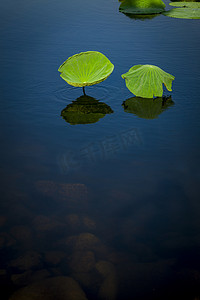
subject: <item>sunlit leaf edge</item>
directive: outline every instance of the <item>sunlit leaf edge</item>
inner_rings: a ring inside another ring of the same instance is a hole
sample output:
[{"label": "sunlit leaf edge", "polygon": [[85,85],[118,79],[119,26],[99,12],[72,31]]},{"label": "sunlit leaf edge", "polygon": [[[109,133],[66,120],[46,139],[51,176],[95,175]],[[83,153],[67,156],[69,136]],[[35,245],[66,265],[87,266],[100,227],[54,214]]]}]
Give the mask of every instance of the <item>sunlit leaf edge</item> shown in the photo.
[{"label": "sunlit leaf edge", "polygon": [[[99,83],[107,79],[113,71],[114,70],[114,66],[106,56],[100,52],[96,51],[88,51],[84,52],[81,52],[74,55],[70,57],[65,61],[63,63],[59,68],[58,70],[61,74],[60,75],[62,79],[63,79],[69,84],[76,87],[81,87],[94,85]],[[84,82],[76,82],[68,79],[68,78],[65,73],[66,73],[63,69],[66,64],[77,58],[81,58],[79,57],[83,55],[87,55],[90,54],[97,54],[105,59],[107,63],[107,67],[109,67],[109,71],[107,72],[106,76],[101,77],[97,80]]]},{"label": "sunlit leaf edge", "polygon": [[135,65],[129,69],[129,71],[121,75],[121,77],[126,80],[125,81],[127,87],[135,96],[145,98],[162,97],[163,93],[163,83],[168,91],[172,91],[172,82],[175,78],[174,76],[164,71],[160,68],[156,66],[152,65]]}]

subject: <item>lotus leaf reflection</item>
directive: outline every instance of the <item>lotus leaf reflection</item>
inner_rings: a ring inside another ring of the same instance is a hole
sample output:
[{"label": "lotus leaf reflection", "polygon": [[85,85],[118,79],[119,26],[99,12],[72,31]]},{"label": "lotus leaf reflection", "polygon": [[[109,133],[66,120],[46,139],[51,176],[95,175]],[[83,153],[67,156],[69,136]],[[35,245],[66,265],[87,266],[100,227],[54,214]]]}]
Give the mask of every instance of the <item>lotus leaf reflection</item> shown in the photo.
[{"label": "lotus leaf reflection", "polygon": [[173,105],[174,105],[174,103],[171,98],[171,96],[169,97],[160,97],[153,99],[146,98],[134,97],[130,98],[123,102],[124,111],[128,113],[131,113],[141,118],[149,119],[153,119],[158,118],[159,115],[164,111]]},{"label": "lotus leaf reflection", "polygon": [[97,122],[107,114],[109,114],[113,113],[113,111],[110,106],[102,102],[100,102],[94,98],[86,95],[83,95],[75,100],[64,109],[62,110],[61,115],[65,121],[71,124],[71,125],[82,124],[88,124],[95,123]]},{"label": "lotus leaf reflection", "polygon": [[150,20],[154,18],[159,16],[161,14],[136,14],[126,13],[122,13],[131,19],[143,21],[148,20]]}]

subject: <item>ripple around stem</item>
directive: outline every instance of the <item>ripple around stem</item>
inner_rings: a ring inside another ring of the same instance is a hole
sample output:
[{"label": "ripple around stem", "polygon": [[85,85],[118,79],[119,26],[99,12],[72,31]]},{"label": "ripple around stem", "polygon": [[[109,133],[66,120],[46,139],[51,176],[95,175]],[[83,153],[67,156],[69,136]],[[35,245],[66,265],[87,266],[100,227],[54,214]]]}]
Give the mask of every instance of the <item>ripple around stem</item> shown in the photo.
[{"label": "ripple around stem", "polygon": [[[119,90],[119,87],[100,85],[95,85],[97,86],[90,87],[86,87],[85,90],[86,95],[92,96],[93,97],[98,100],[103,101],[110,100],[114,99],[116,94]],[[57,87],[53,92],[55,96],[57,101],[62,102],[66,102],[66,100],[70,100],[72,101],[74,100],[82,94],[82,89],[68,86]]]}]

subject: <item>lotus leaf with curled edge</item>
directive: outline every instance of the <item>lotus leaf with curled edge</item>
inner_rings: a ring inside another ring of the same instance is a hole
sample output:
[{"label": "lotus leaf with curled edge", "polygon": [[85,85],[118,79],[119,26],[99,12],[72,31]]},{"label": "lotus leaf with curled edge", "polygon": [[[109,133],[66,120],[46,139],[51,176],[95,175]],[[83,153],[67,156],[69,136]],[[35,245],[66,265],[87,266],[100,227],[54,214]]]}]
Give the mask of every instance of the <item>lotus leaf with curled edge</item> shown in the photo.
[{"label": "lotus leaf with curled edge", "polygon": [[172,2],[168,4],[171,6],[189,8],[196,8],[196,9],[200,8],[200,2],[188,2],[183,1],[179,2]]},{"label": "lotus leaf with curled edge", "polygon": [[163,13],[166,16],[174,18],[189,19],[200,19],[200,8],[189,8],[189,6],[185,7],[182,7],[174,8],[170,10]]},{"label": "lotus leaf with curled edge", "polygon": [[119,11],[124,13],[135,14],[157,14],[165,11],[165,5],[163,1],[161,0],[124,0],[121,4],[119,8]]},{"label": "lotus leaf with curled edge", "polygon": [[162,97],[163,93],[163,84],[165,85],[168,91],[172,91],[172,82],[175,78],[174,76],[168,73],[167,73],[158,67],[153,65],[136,65],[129,69],[130,70],[126,73],[121,75],[124,80],[125,78],[126,85],[129,90],[136,96],[145,98]]},{"label": "lotus leaf with curled edge", "polygon": [[107,78],[112,72],[114,68],[114,66],[106,56],[99,52],[95,51],[86,51],[88,52],[83,52],[74,55],[70,57],[60,66],[58,70],[61,74],[60,76],[69,84],[76,87],[81,87],[90,86],[101,82]]}]

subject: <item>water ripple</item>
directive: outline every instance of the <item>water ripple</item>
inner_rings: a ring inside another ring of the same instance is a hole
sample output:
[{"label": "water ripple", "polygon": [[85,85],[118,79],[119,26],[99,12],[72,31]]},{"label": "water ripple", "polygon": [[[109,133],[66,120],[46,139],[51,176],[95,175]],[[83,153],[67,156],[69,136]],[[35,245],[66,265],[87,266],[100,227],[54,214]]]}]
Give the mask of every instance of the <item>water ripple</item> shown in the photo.
[{"label": "water ripple", "polygon": [[[86,94],[95,98],[98,100],[103,101],[114,98],[117,92],[119,92],[119,89],[120,88],[109,85],[110,86],[101,85],[97,85],[94,87],[86,87]],[[82,89],[68,86],[61,86],[54,89],[53,93],[57,100],[57,101],[62,102],[66,102],[66,100],[70,100],[70,101],[74,100],[82,95]]]}]

